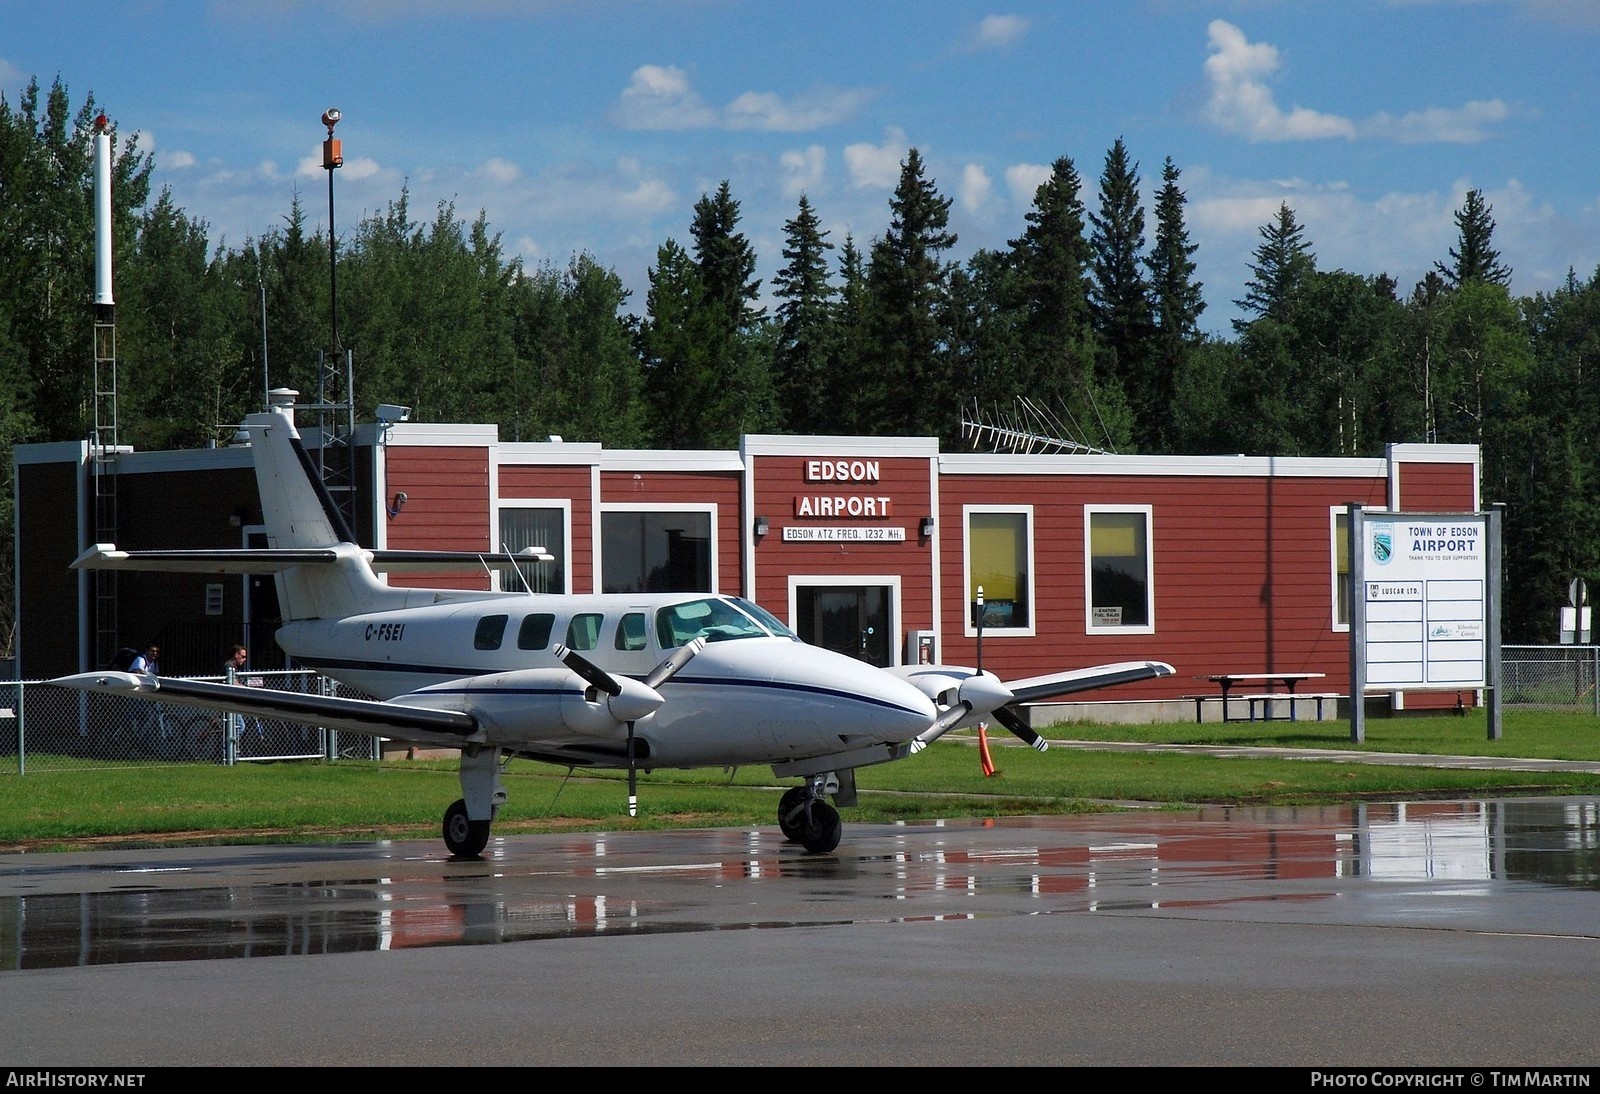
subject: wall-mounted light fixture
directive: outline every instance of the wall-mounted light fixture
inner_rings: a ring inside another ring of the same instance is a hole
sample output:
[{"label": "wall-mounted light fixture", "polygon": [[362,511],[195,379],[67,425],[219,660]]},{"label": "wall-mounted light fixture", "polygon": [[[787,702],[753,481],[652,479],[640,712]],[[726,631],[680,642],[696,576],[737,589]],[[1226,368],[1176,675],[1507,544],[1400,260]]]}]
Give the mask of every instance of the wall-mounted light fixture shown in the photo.
[{"label": "wall-mounted light fixture", "polygon": [[926,516],[922,518],[920,526],[920,533],[923,538],[928,538],[932,536],[935,528],[935,518],[932,516]]},{"label": "wall-mounted light fixture", "polygon": [[769,519],[765,516],[757,516],[754,525],[754,536],[758,539],[767,535],[770,530]]},{"label": "wall-mounted light fixture", "polygon": [[397,517],[409,500],[408,496],[405,492],[401,491],[395,494],[390,505],[387,509],[387,513],[390,519]]}]

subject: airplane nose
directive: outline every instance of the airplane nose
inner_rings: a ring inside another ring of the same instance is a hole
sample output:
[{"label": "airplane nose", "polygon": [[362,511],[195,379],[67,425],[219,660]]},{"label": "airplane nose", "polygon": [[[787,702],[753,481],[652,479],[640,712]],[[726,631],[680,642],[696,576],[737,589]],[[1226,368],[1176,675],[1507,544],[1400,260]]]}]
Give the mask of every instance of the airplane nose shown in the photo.
[{"label": "airplane nose", "polygon": [[833,660],[830,666],[837,677],[836,686],[854,696],[853,707],[861,713],[861,719],[865,724],[860,730],[887,741],[906,740],[930,727],[937,713],[934,703],[917,688],[901,678],[869,664],[838,654],[827,654]]}]

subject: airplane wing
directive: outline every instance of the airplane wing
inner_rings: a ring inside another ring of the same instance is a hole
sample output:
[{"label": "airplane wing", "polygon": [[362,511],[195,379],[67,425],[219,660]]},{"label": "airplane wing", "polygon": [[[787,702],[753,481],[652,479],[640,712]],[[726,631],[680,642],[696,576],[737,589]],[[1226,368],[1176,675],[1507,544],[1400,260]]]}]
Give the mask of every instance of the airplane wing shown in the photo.
[{"label": "airplane wing", "polygon": [[1010,681],[1006,685],[1013,695],[1012,702],[1021,703],[1031,702],[1056,696],[1172,675],[1176,670],[1168,663],[1156,661],[1130,661],[1103,665]]},{"label": "airplane wing", "polygon": [[905,666],[891,670],[911,682],[942,706],[940,715],[931,726],[907,746],[916,752],[960,725],[970,725],[990,716],[1027,744],[1040,751],[1046,751],[1049,742],[1030,726],[1019,705],[1062,695],[1120,685],[1174,674],[1172,665],[1158,661],[1126,661],[1070,670],[1003,683],[992,674],[968,668],[939,665]]},{"label": "airplane wing", "polygon": [[540,554],[497,552],[466,552],[368,549],[344,545],[324,548],[210,549],[122,551],[111,544],[96,544],[88,548],[70,565],[75,570],[113,570],[231,574],[274,574],[296,566],[332,565],[354,553],[364,557],[375,572],[437,572],[451,570],[509,569],[550,558]]},{"label": "airplane wing", "polygon": [[52,679],[51,684],[97,694],[134,697],[205,709],[220,710],[351,732],[431,744],[458,746],[468,742],[479,730],[478,719],[466,713],[409,706],[398,703],[311,694],[168,677],[157,677],[107,670]]}]

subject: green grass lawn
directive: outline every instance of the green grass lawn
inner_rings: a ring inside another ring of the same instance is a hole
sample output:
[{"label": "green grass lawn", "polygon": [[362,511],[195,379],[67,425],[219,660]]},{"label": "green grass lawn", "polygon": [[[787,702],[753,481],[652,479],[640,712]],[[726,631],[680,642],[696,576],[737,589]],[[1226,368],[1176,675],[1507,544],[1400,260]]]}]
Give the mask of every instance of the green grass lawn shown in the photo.
[{"label": "green grass lawn", "polygon": [[[54,850],[103,844],[256,842],[438,837],[443,809],[460,794],[454,760],[214,765],[179,764],[39,770],[0,778],[0,850]],[[1338,800],[1522,794],[1600,794],[1600,776],[1551,772],[1509,772],[1056,748],[1040,754],[997,730],[990,736],[997,772],[986,778],[972,734],[954,734],[907,760],[858,770],[861,805],[842,811],[848,823],[1081,812],[1126,807],[1131,803],[1174,808],[1204,803],[1301,804]],[[581,773],[515,760],[502,775],[510,796],[496,823],[497,833],[773,825],[780,785],[766,768],[651,772],[639,776],[640,815],[628,818],[623,772]],[[1518,712],[1507,716],[1501,740],[1488,741],[1484,715],[1368,720],[1363,745],[1350,742],[1348,723],[1245,723],[1132,726],[1068,723],[1044,731],[1051,739],[1250,745],[1600,760],[1600,719],[1581,715]]]}]

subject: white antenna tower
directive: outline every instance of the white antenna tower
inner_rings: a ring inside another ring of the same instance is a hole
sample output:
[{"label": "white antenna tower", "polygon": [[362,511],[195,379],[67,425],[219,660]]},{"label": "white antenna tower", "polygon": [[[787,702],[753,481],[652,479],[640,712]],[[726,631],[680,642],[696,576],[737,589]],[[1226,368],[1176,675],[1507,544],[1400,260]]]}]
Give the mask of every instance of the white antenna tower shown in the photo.
[{"label": "white antenna tower", "polygon": [[964,409],[961,424],[961,436],[976,448],[987,443],[993,451],[1032,454],[1084,453],[1089,454],[1105,454],[1105,450],[1093,447],[1068,436],[1068,428],[1057,415],[1028,397],[1018,396],[1010,413],[987,416],[980,411],[975,398],[970,414]]}]

